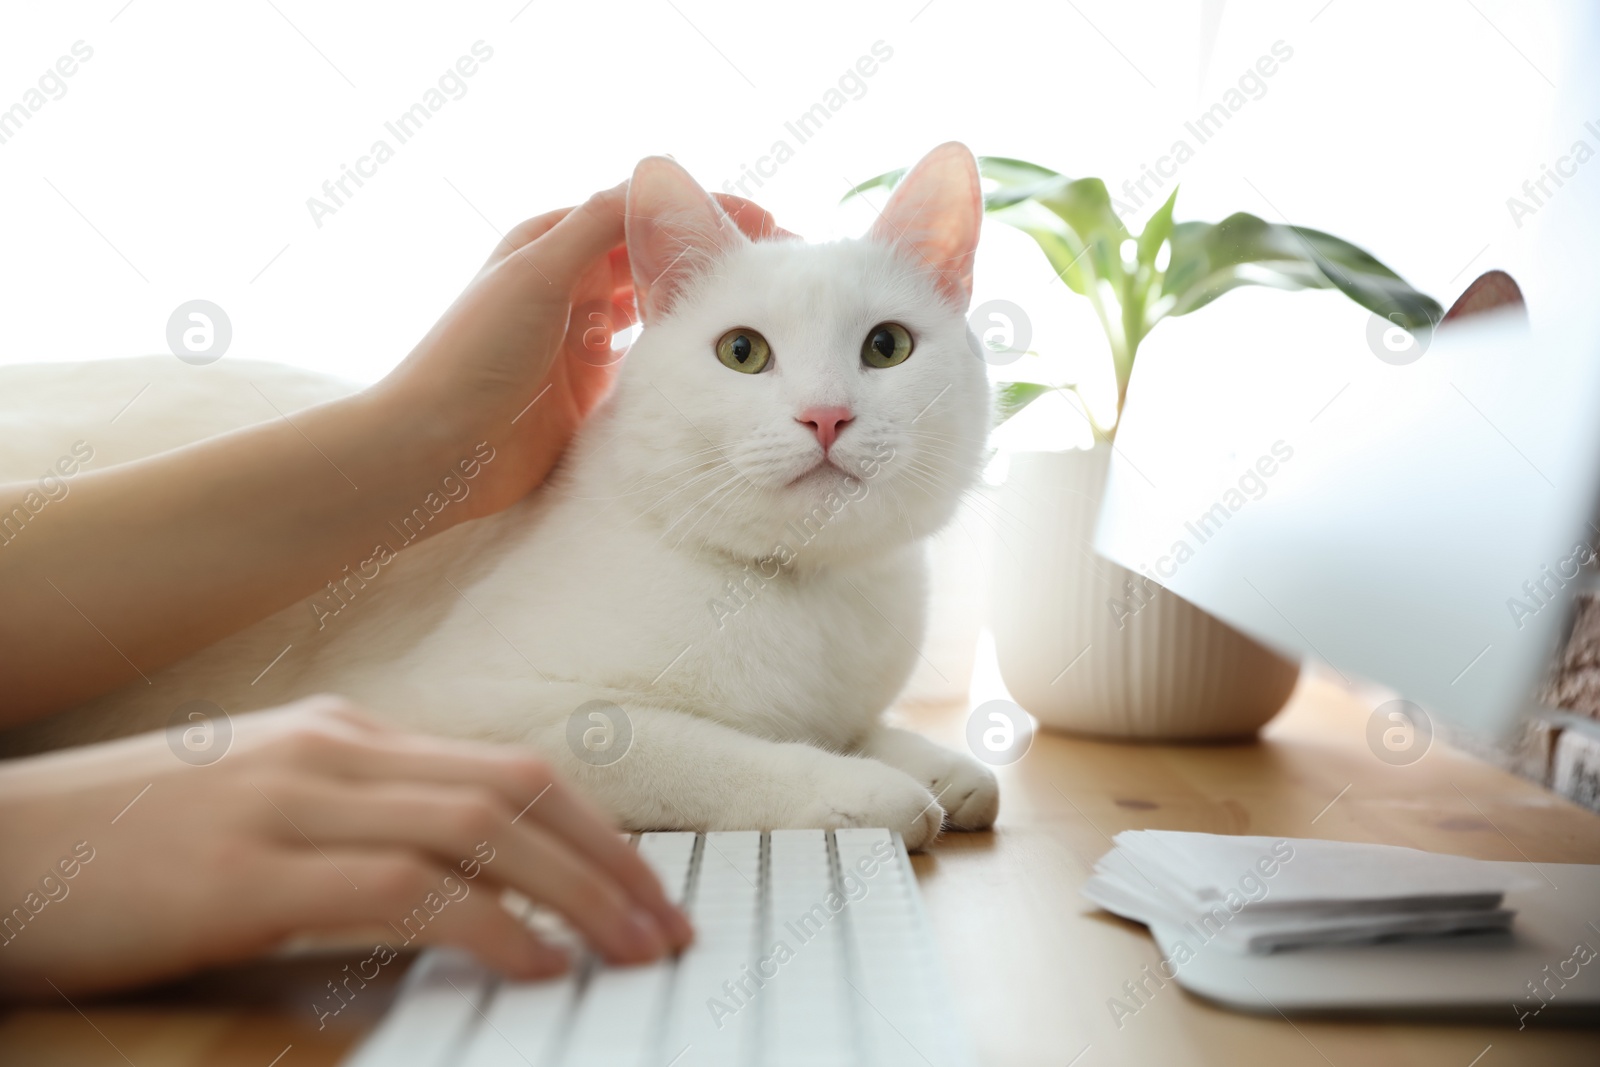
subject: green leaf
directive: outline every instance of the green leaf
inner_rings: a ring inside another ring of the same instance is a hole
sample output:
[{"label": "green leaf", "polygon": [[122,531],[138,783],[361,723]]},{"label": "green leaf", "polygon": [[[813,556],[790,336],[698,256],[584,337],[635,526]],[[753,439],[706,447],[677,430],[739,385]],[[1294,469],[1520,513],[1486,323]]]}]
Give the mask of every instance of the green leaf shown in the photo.
[{"label": "green leaf", "polygon": [[[997,217],[1032,237],[1044,251],[1054,270],[1079,295],[1091,295],[1098,281],[1105,280],[1120,295],[1126,282],[1120,246],[1130,235],[1116,215],[1103,183],[1096,178],[1072,180],[1063,177],[993,196],[988,210],[1001,213]],[[1031,201],[1049,211],[1044,216],[1025,210],[1023,201]]]},{"label": "green leaf", "polygon": [[[1057,173],[1039,165],[1004,157],[986,157],[978,157],[980,175],[995,182],[995,187],[985,194],[985,210],[994,211],[1027,200],[1050,186],[1067,180]],[[865,192],[877,189],[892,189],[908,172],[910,168],[899,168],[873,177],[853,187],[841,199],[841,203]]]},{"label": "green leaf", "polygon": [[1044,253],[1052,268],[1074,293],[1088,296],[1096,280],[1095,268],[1087,254],[1088,249],[1072,231],[1047,215],[1043,216],[1046,221],[1019,211],[998,213],[996,217],[1031,237]]},{"label": "green leaf", "polygon": [[1000,386],[995,392],[995,425],[997,426],[1011,418],[1040,396],[1053,391],[1055,387],[1031,382],[1013,382]]},{"label": "green leaf", "polygon": [[1130,236],[1124,224],[1115,211],[1103,181],[1098,178],[1086,178],[1073,181],[1062,180],[1053,187],[1046,186],[1034,197],[1038,202],[1066,222],[1086,243],[1102,241],[1118,252],[1117,262],[1120,263],[1120,244]]},{"label": "green leaf", "polygon": [[978,157],[979,170],[983,177],[993,179],[1003,185],[1024,184],[1036,183],[1041,180],[1062,177],[1059,173],[1034,163],[1006,157],[990,156]]},{"label": "green leaf", "polygon": [[1170,313],[1178,316],[1197,310],[1231,289],[1256,283],[1285,289],[1338,288],[1360,305],[1411,329],[1430,327],[1443,315],[1440,306],[1364,250],[1331,235],[1306,228],[1270,223],[1246,213],[1237,213],[1218,223],[1185,222],[1173,226],[1171,260],[1161,287],[1174,301]]},{"label": "green leaf", "polygon": [[1047,168],[1024,161],[1003,157],[985,156],[978,159],[980,175],[995,185],[984,194],[985,210],[993,212],[1036,197],[1040,194],[1070,180]]},{"label": "green leaf", "polygon": [[984,207],[987,212],[996,212],[1029,201],[1037,201],[1070,180],[1063,177],[1056,177],[1036,181],[1012,184],[1006,184],[990,190],[984,194]]},{"label": "green leaf", "polygon": [[1335,236],[1306,227],[1290,227],[1312,251],[1318,267],[1329,280],[1352,300],[1371,311],[1411,330],[1430,329],[1440,321],[1445,311],[1438,302],[1413,288],[1398,275],[1366,251]]},{"label": "green leaf", "polygon": [[1147,266],[1153,266],[1161,245],[1170,238],[1173,228],[1172,215],[1178,190],[1175,187],[1167,201],[1152,216],[1146,224],[1138,239],[1138,262]]},{"label": "green leaf", "polygon": [[1103,182],[1096,177],[1071,181],[1061,180],[1059,184],[1035,194],[1034,200],[1064,222],[1089,252],[1079,264],[1086,264],[1097,278],[1107,281],[1121,302],[1128,281],[1122,259],[1121,246],[1130,236],[1123,222],[1116,214]]},{"label": "green leaf", "polygon": [[841,199],[840,204],[867,191],[879,188],[891,188],[899,182],[910,168],[899,168],[876,176],[851,188]]}]

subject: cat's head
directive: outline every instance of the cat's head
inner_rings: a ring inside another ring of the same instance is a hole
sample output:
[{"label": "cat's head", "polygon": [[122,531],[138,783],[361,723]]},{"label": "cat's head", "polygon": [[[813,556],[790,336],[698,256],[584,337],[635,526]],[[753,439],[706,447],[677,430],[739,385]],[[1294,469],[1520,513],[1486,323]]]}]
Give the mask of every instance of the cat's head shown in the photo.
[{"label": "cat's head", "polygon": [[654,156],[639,163],[627,193],[627,243],[643,330],[626,358],[608,421],[607,461],[618,465],[628,498],[658,524],[667,544],[705,544],[746,559],[772,558],[799,566],[871,556],[933,532],[946,522],[979,470],[991,409],[986,373],[965,321],[983,205],[975,161],[965,146],[951,142],[934,150],[906,175],[866,237],[812,245],[797,239],[750,241],[684,169],[669,159]]}]

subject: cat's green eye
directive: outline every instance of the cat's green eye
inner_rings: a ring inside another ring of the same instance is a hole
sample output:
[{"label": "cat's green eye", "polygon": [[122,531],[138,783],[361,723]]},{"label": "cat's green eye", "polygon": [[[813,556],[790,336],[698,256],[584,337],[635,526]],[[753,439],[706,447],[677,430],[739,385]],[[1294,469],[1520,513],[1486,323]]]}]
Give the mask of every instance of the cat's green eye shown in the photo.
[{"label": "cat's green eye", "polygon": [[742,373],[753,374],[761,372],[768,365],[771,354],[767,341],[759,332],[745,328],[736,328],[725,333],[716,343],[717,356],[724,365]]},{"label": "cat's green eye", "polygon": [[868,334],[863,344],[861,352],[863,361],[868,367],[883,368],[892,367],[904,362],[913,350],[912,338],[904,327],[896,323],[886,322],[874,327]]}]

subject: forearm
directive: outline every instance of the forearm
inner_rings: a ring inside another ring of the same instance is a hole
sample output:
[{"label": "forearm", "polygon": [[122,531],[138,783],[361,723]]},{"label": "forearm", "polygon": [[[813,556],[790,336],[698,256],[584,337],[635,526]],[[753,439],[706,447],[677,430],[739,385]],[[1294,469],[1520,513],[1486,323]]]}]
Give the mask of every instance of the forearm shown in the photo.
[{"label": "forearm", "polygon": [[[581,421],[607,393],[616,360],[592,358],[592,318],[573,309],[614,308],[631,300],[630,265],[623,254],[625,182],[573,208],[548,213],[514,227],[467,288],[399,366],[365,393],[139,461],[74,476],[69,491],[8,536],[3,519],[34,485],[0,486],[0,727],[25,721],[133,682],[347,576],[404,544],[514,504],[541,483]],[[746,203],[741,225],[774,233],[769,215]]]},{"label": "forearm", "polygon": [[[372,557],[380,542],[398,549],[413,532],[431,536],[467,516],[466,507],[428,508],[447,497],[441,481],[454,471],[454,485],[470,486],[458,464],[475,462],[473,442],[457,439],[431,420],[400,417],[384,395],[369,391],[156,456],[76,476],[70,492],[0,546],[0,717],[0,726],[13,725],[135,681],[311,593]],[[0,514],[8,513],[32,486],[0,486]],[[428,522],[403,524],[420,507]]]}]

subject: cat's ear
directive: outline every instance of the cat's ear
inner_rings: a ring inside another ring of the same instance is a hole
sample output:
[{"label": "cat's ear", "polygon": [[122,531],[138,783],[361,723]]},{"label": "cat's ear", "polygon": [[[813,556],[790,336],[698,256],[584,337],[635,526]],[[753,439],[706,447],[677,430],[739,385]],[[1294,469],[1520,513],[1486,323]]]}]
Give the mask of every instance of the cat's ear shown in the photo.
[{"label": "cat's ear", "polygon": [[640,160],[629,184],[625,222],[626,238],[638,310],[647,325],[667,313],[693,278],[711,269],[719,258],[747,241],[736,225],[684,168],[667,157],[655,156]]},{"label": "cat's ear", "polygon": [[976,162],[968,147],[958,142],[946,142],[925,155],[897,185],[886,206],[869,233],[870,239],[901,246],[913,261],[927,266],[941,292],[964,310],[969,304],[972,290],[973,258],[981,227],[983,203]]}]

